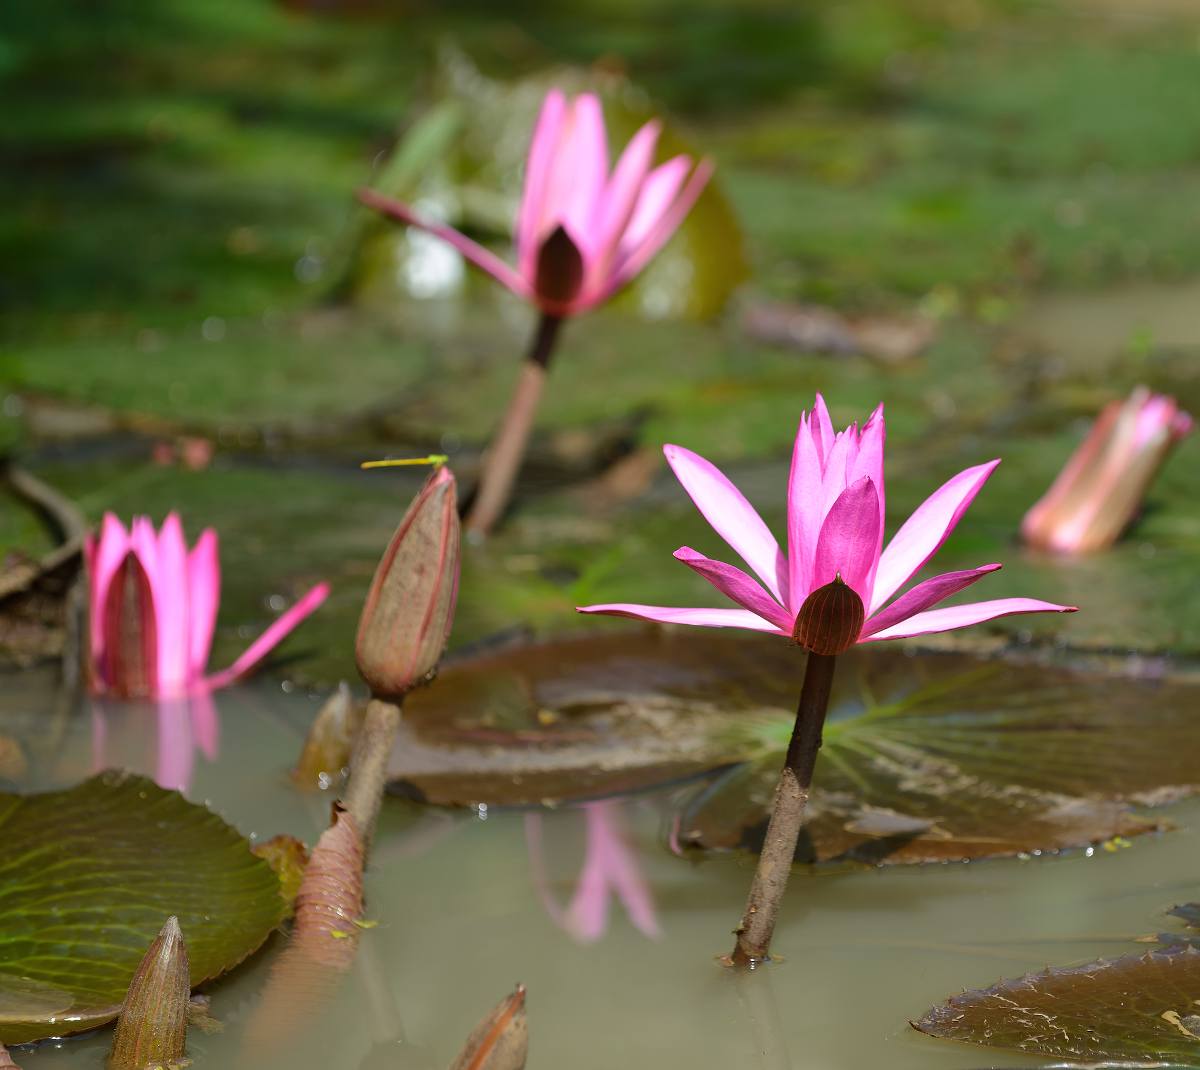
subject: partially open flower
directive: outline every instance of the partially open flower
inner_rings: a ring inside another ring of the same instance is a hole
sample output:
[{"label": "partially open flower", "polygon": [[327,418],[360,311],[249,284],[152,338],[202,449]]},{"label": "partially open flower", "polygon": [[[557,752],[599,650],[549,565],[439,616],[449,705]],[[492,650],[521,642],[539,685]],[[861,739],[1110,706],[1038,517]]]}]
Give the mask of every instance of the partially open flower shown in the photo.
[{"label": "partially open flower", "polygon": [[318,584],[278,618],[228,669],[208,677],[206,671],[220,600],[220,570],[216,532],[206,528],[189,551],[178,514],[169,514],[158,532],[147,517],[135,517],[128,530],[111,512],[104,517],[98,537],[89,537],[83,548],[89,583],[89,681],[92,691],[122,697],[174,697],[226,685],[250,672],[262,659],[328,596],[328,585]]},{"label": "partially open flower", "polygon": [[602,105],[596,95],[587,92],[571,100],[556,88],[547,94],[537,121],[525,169],[523,191],[515,226],[516,268],[451,227],[423,217],[408,206],[369,189],[359,191],[360,200],[378,212],[437,236],[521,297],[555,318],[576,315],[605,301],[638,275],[680,226],[712,176],[712,163],[706,159],[696,163],[680,154],[654,167],[655,152],[661,129],[659,121],[647,122],[634,136],[611,168]]},{"label": "partially open flower", "polygon": [[358,670],[379,699],[396,699],[431,678],[442,655],[453,620],[460,566],[460,531],[454,475],[445,467],[437,468],[408,509],[377,568],[360,620],[356,644]]},{"label": "partially open flower", "polygon": [[1194,420],[1170,397],[1153,394],[1141,385],[1125,400],[1107,404],[1084,440],[1042,499],[1025,515],[1021,530],[1027,544],[1062,553],[1086,553],[1111,546],[1135,517],[1148,488],[1174,446],[1192,430]]}]

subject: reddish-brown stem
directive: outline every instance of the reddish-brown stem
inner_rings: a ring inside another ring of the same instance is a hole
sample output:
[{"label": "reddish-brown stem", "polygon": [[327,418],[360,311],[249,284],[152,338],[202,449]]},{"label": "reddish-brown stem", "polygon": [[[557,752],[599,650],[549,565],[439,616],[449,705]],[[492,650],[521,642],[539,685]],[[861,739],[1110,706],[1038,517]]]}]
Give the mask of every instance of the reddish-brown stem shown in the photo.
[{"label": "reddish-brown stem", "polygon": [[797,714],[785,761],[776,790],[772,812],[742,921],[736,931],[737,941],[729,961],[735,966],[752,969],[768,958],[771,940],[790,873],[811,787],[814,767],[822,741],[822,731],[828,707],[836,656],[809,653]]},{"label": "reddish-brown stem", "polygon": [[524,362],[506,412],[485,456],[483,468],[475,496],[465,520],[466,531],[481,536],[488,534],[504,513],[523,459],[562,319],[543,313],[529,354]]}]

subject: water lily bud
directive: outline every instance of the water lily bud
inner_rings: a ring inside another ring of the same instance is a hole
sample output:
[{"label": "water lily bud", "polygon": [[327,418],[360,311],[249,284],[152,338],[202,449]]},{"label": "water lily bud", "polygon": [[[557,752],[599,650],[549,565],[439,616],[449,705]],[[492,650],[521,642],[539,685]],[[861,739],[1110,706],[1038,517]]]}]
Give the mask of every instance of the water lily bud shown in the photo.
[{"label": "water lily bud", "polygon": [[564,227],[560,225],[552,232],[539,249],[536,266],[535,290],[540,300],[553,309],[568,306],[578,294],[582,286],[584,275],[584,262],[580,251]]},{"label": "water lily bud", "polygon": [[110,1070],[147,1070],[182,1066],[186,1061],[184,1057],[190,989],[188,957],[177,918],[172,915],[149,947],[131,981],[117,1024],[109,1059]]},{"label": "water lily bud", "polygon": [[1140,386],[1125,401],[1113,401],[1104,408],[1086,438],[1039,502],[1026,514],[1021,527],[1022,536],[1030,545],[1067,554],[1092,552],[1112,545],[1135,517],[1148,488],[1174,446],[1193,429],[1193,419],[1170,397],[1155,394]]},{"label": "water lily bud", "polygon": [[124,698],[152,696],[157,692],[157,668],[158,648],[155,611],[151,584],[145,569],[134,553],[130,552],[116,571],[108,588],[102,611],[103,631],[103,651],[101,661],[101,674],[111,694]]},{"label": "water lily bud", "polygon": [[453,619],[460,567],[460,525],[457,508],[455,479],[447,467],[437,468],[408,509],[377,568],[359,623],[356,645],[358,670],[379,699],[401,699],[408,691],[432,678],[444,649]]},{"label": "water lily bud", "polygon": [[865,618],[864,604],[858,594],[838,576],[832,582],[812,592],[804,601],[794,623],[793,638],[796,643],[807,650],[820,655],[834,655],[842,653],[855,644],[862,630]]},{"label": "water lily bud", "polygon": [[526,1064],[528,1045],[528,1029],[525,1008],[525,987],[519,984],[515,990],[491,1011],[473,1030],[464,1048],[449,1070],[523,1070]]}]

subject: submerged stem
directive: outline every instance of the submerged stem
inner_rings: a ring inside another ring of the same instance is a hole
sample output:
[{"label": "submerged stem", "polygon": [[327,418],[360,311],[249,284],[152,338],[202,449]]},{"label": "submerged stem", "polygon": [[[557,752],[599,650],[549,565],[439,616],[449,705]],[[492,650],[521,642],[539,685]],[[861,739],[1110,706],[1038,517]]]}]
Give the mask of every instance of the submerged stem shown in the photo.
[{"label": "submerged stem", "polygon": [[524,456],[562,319],[543,313],[530,351],[523,365],[507,409],[485,457],[479,484],[465,522],[468,532],[487,535],[505,511]]},{"label": "submerged stem", "polygon": [[822,731],[828,707],[836,656],[809,653],[797,714],[785,761],[776,790],[772,813],[741,923],[736,931],[737,941],[730,959],[733,965],[752,969],[769,957],[769,948],[793,861],[811,787],[813,772],[822,740]]}]

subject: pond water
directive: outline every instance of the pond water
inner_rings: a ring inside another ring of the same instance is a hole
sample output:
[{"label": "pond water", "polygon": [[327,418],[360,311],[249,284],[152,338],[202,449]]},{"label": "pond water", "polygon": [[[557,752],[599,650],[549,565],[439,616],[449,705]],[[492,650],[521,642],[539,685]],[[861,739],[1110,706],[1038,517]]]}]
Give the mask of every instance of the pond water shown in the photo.
[{"label": "pond water", "polygon": [[[528,987],[531,1069],[641,1067],[887,1068],[926,1070],[1045,1065],[1046,1061],[937,1041],[914,1032],[907,1022],[952,993],[1044,967],[1129,952],[1131,937],[1168,928],[1161,912],[1175,903],[1195,898],[1200,801],[1185,802],[1166,811],[1179,828],[1135,839],[1128,847],[1069,852],[1061,856],[922,866],[796,871],[774,944],[785,960],[747,978],[716,965],[741,910],[751,871],[748,855],[711,855],[696,863],[666,849],[663,795],[644,794],[610,805],[605,818],[627,836],[653,905],[611,901],[602,934],[590,941],[573,937],[564,916],[584,861],[588,823],[584,809],[566,806],[540,814],[432,809],[392,797],[385,801],[367,880],[367,916],[380,924],[364,933],[354,970],[329,1014],[280,1052],[278,1064],[300,1069],[323,1067],[445,1067],[472,1027],[518,980]],[[311,843],[327,823],[329,796],[300,794],[286,776],[322,696],[268,680],[218,693],[211,718],[165,734],[154,710],[132,705],[57,711],[49,674],[6,678],[0,732],[24,736],[32,723],[56,727],[39,733],[22,788],[69,785],[105,762],[176,780],[249,835],[292,833]],[[276,939],[249,964],[211,987],[214,1013],[226,1030],[213,1036],[191,1031],[189,1050],[213,1065],[239,1066],[242,1032],[281,940]],[[20,1065],[44,1070],[100,1065],[110,1038],[105,1032],[18,1051]]]}]

